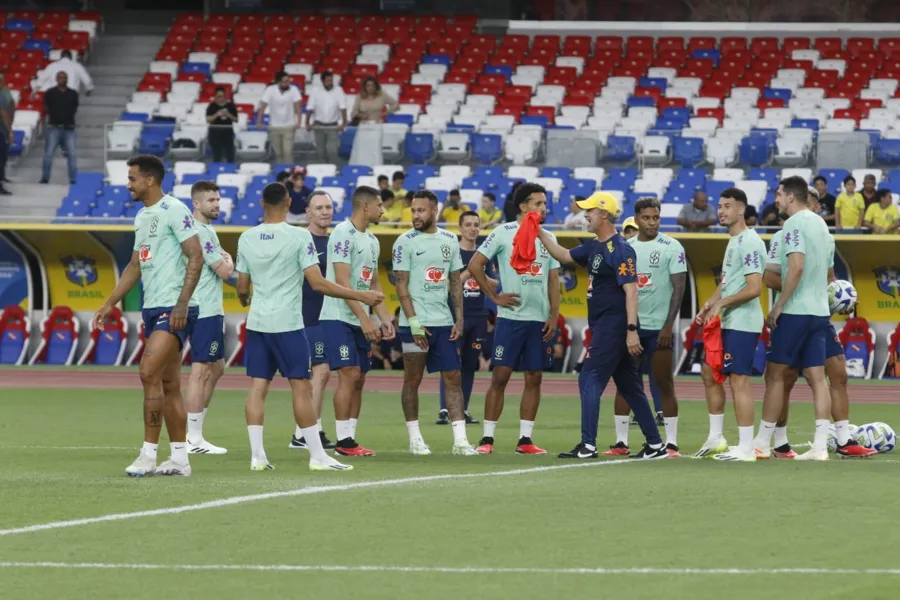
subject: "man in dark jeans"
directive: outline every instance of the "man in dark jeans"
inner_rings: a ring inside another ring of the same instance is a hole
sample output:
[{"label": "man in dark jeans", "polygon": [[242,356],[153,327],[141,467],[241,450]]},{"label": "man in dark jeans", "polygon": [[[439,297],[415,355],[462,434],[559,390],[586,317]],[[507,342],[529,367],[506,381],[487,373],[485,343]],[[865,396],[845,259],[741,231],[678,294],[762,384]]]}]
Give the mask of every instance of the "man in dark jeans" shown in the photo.
[{"label": "man in dark jeans", "polygon": [[3,184],[7,182],[5,170],[8,156],[8,150],[9,146],[13,141],[13,133],[12,126],[15,109],[15,101],[10,91],[5,84],[5,75],[0,72],[0,195],[9,195],[12,193],[6,189]]},{"label": "man in dark jeans", "polygon": [[215,98],[208,106],[206,112],[209,129],[208,140],[215,162],[235,162],[235,137],[232,124],[238,120],[237,110],[235,104],[227,98],[225,88],[220,86],[215,89]]},{"label": "man in dark jeans", "polygon": [[75,155],[76,151],[75,118],[79,103],[79,98],[77,92],[67,86],[68,76],[64,71],[59,71],[56,76],[57,86],[50,89],[44,95],[44,106],[47,117],[47,129],[45,133],[45,148],[43,160],[43,171],[40,183],[45,184],[49,182],[54,152],[59,147],[63,147],[66,154],[70,184],[75,183],[77,172]]}]

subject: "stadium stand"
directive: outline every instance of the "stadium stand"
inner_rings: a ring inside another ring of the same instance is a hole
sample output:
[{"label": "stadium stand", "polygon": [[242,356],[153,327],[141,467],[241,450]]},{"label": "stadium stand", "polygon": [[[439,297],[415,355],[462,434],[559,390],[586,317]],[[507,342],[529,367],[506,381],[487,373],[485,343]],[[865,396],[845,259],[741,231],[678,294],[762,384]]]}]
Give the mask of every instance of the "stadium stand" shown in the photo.
[{"label": "stadium stand", "polygon": [[89,325],[90,338],[88,343],[78,361],[77,365],[89,364],[109,366],[118,366],[122,364],[127,341],[128,323],[119,308],[114,307],[104,321],[102,329],[96,329],[92,320]]},{"label": "stadium stand", "polygon": [[900,378],[900,324],[894,330],[886,333],[887,343],[887,350],[886,355],[879,377],[881,379],[889,379]]},{"label": "stadium stand", "polygon": [[54,365],[72,365],[78,342],[78,336],[80,329],[80,323],[72,309],[66,306],[55,306],[40,324],[41,340],[30,360],[29,365],[41,364]]}]

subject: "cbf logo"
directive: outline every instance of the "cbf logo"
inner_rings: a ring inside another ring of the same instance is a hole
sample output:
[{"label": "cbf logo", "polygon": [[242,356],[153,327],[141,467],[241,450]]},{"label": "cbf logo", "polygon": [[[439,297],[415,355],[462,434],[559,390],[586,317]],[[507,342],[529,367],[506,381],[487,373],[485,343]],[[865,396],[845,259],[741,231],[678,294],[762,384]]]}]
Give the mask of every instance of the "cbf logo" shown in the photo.
[{"label": "cbf logo", "polygon": [[209,355],[214,357],[217,353],[219,348],[219,344],[218,341],[213,341],[210,346]]},{"label": "cbf logo", "polygon": [[650,266],[658,266],[660,262],[661,254],[659,250],[655,250],[650,254],[649,261]]},{"label": "cbf logo", "polygon": [[549,253],[545,246],[541,243],[539,242],[538,246],[539,250],[539,253],[542,258],[547,258],[549,257]]},{"label": "cbf logo", "polygon": [[64,266],[67,279],[74,284],[82,287],[86,287],[93,284],[97,281],[98,275],[94,258],[71,255],[60,259]]},{"label": "cbf logo", "polygon": [[592,264],[592,269],[593,271],[597,271],[602,263],[602,256],[598,254],[594,258]]},{"label": "cbf logo", "polygon": [[149,229],[151,237],[155,237],[157,233],[159,219],[155,215],[151,220]]},{"label": "cbf logo", "polygon": [[441,253],[444,260],[449,261],[451,257],[451,249],[449,245],[442,245],[441,248]]},{"label": "cbf logo", "polygon": [[498,345],[495,349],[494,355],[496,360],[502,360],[504,352],[504,348],[502,345]]},{"label": "cbf logo", "polygon": [[339,354],[341,359],[344,360],[348,360],[349,358],[350,353],[349,348],[347,345],[341,345],[339,348]]},{"label": "cbf logo", "polygon": [[900,297],[900,267],[887,267],[883,266],[875,269],[874,273],[878,290],[894,299]]},{"label": "cbf logo", "polygon": [[324,357],[325,350],[325,346],[323,342],[316,342],[314,345],[314,352],[317,358]]}]

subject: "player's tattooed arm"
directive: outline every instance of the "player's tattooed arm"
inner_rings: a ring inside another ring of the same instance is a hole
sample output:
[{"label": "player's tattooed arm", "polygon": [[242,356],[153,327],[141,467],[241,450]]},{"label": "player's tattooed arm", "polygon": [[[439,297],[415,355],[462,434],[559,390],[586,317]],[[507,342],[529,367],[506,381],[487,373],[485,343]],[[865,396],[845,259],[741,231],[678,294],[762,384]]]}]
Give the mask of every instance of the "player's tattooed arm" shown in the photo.
[{"label": "player's tattooed arm", "polygon": [[251,278],[249,274],[245,273],[239,273],[236,287],[238,299],[243,307],[249,306],[251,302]]},{"label": "player's tattooed arm", "polygon": [[141,279],[141,274],[139,258],[139,253],[134,251],[128,264],[119,279],[119,281],[115,288],[101,307],[95,314],[93,320],[94,328],[102,330],[104,321],[111,311],[122,299]]},{"label": "player's tattooed arm", "polygon": [[415,310],[409,291],[409,271],[398,271],[394,270],[395,284],[398,295],[398,300],[404,313],[408,319],[417,316]]}]

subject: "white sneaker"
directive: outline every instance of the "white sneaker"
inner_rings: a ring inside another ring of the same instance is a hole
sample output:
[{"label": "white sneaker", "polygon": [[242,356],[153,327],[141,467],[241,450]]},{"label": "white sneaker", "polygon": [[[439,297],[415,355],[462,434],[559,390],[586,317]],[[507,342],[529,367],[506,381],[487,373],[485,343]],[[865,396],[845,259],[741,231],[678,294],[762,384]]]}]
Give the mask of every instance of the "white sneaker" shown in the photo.
[{"label": "white sneaker", "polygon": [[425,456],[426,455],[431,455],[432,453],[429,447],[422,438],[419,438],[410,442],[409,449],[409,453],[413,455]]},{"label": "white sneaker", "polygon": [[717,461],[738,462],[756,462],[757,456],[753,450],[748,453],[742,452],[739,446],[731,446],[726,452],[715,454],[712,458]]},{"label": "white sneaker", "polygon": [[223,455],[228,453],[226,448],[216,446],[205,440],[201,439],[199,443],[196,444],[188,440],[188,452],[191,454],[202,454]]},{"label": "white sneaker", "polygon": [[729,447],[725,438],[722,437],[708,439],[698,451],[692,455],[695,458],[712,458],[713,455],[727,452]]},{"label": "white sneaker", "polygon": [[827,449],[815,450],[817,449],[813,448],[806,452],[795,457],[794,460],[803,461],[828,461],[829,457]]},{"label": "white sneaker", "polygon": [[472,445],[467,443],[463,444],[454,444],[452,450],[452,454],[458,456],[476,456],[479,454]]},{"label": "white sneaker", "polygon": [[354,466],[341,463],[333,458],[327,456],[322,460],[315,460],[311,459],[309,463],[309,471],[346,471],[353,470]]},{"label": "white sneaker", "polygon": [[267,460],[262,460],[252,459],[250,469],[252,471],[259,471],[274,470],[274,466],[270,464]]},{"label": "white sneaker", "polygon": [[771,449],[758,445],[754,441],[754,452],[757,460],[770,460],[772,455]]},{"label": "white sneaker", "polygon": [[155,474],[157,469],[156,464],[156,459],[148,456],[142,451],[136,459],[125,471],[128,476],[137,477],[151,476]]},{"label": "white sneaker", "polygon": [[184,476],[186,477],[191,475],[191,468],[189,463],[183,464],[178,463],[170,459],[159,465],[156,469],[155,474],[165,476]]}]

